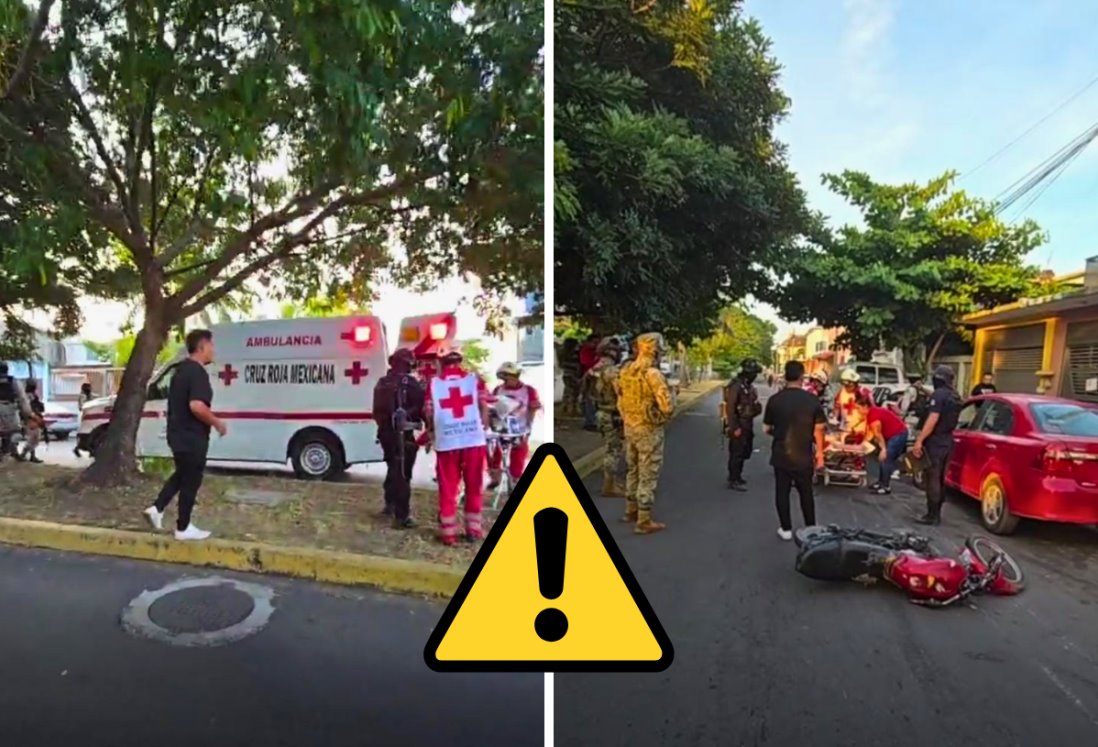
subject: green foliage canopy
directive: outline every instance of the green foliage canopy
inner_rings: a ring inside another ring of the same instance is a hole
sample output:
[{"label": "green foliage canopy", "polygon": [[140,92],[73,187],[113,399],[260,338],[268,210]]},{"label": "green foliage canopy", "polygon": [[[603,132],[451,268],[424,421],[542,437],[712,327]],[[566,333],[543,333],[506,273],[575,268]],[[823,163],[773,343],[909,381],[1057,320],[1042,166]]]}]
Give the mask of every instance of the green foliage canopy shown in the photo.
[{"label": "green foliage canopy", "polygon": [[789,102],[778,86],[779,66],[759,25],[742,14],[739,0],[653,0],[642,5],[620,0],[594,4],[564,0],[555,4],[555,179],[555,299],[557,313],[601,321],[607,329],[660,329],[672,342],[707,335],[722,306],[757,289],[762,267],[773,262],[807,224],[804,196],[786,162],[784,146],[774,139],[773,129],[788,110]]},{"label": "green foliage canopy", "polygon": [[924,184],[885,185],[874,181],[864,173],[846,171],[839,175],[824,175],[824,183],[862,212],[863,226],[848,225],[834,232],[820,225],[812,240],[787,257],[769,298],[786,319],[845,329],[838,343],[848,345],[858,357],[869,356],[875,349],[900,347],[912,358],[919,358],[913,351],[956,327],[961,315],[1018,299],[1034,291],[1039,271],[1025,263],[1026,256],[1046,239],[1032,220],[1009,226],[997,217],[994,204],[953,189],[954,173],[950,171]]},{"label": "green foliage canopy", "polygon": [[721,376],[729,376],[739,369],[741,362],[747,358],[754,358],[763,366],[770,364],[774,344],[774,336],[777,330],[774,324],[751,313],[741,306],[733,305],[721,311],[715,329],[711,335],[690,345],[687,352],[688,359],[692,365],[712,364],[714,372]]}]

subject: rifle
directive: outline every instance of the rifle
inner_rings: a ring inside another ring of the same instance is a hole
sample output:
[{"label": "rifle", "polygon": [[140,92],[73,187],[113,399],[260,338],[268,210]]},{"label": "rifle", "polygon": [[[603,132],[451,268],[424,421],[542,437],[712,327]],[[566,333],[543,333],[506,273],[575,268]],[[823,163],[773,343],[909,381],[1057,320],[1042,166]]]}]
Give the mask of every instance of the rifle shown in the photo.
[{"label": "rifle", "polygon": [[408,433],[414,431],[415,424],[408,419],[406,408],[406,392],[409,376],[405,374],[399,378],[397,393],[397,405],[392,416],[392,423],[397,435],[397,444],[398,452],[397,457],[400,469],[401,479],[410,481],[406,472],[406,444]]}]

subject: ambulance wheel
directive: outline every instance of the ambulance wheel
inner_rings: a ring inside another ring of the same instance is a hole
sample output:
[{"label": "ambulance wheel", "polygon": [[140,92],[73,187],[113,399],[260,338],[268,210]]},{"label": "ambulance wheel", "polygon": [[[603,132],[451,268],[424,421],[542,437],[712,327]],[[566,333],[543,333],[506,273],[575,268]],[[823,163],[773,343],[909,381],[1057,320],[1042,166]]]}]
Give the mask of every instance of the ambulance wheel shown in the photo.
[{"label": "ambulance wheel", "polygon": [[344,471],[344,457],[341,443],[334,435],[324,430],[316,429],[304,431],[295,436],[290,448],[290,456],[293,468],[299,478],[316,480],[328,480]]}]

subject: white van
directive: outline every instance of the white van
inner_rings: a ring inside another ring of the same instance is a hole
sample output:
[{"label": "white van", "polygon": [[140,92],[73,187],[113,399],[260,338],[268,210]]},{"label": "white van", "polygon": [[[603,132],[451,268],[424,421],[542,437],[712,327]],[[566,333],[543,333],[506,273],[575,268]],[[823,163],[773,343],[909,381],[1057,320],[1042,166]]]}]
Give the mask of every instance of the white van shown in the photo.
[{"label": "white van", "polygon": [[[216,360],[208,367],[213,391],[213,411],[228,424],[226,437],[211,436],[209,460],[285,464],[288,459],[299,476],[316,479],[328,479],[355,464],[383,460],[372,410],[374,386],[388,368],[388,349],[384,327],[376,316],[253,321],[213,326]],[[136,450],[139,457],[171,457],[166,430],[166,393],[181,356],[153,374],[137,437]],[[82,413],[79,441],[93,452],[109,420],[114,397],[88,402]],[[414,333],[424,339],[443,334],[452,340],[455,326],[452,314],[406,319],[401,326],[401,338],[410,341]],[[444,327],[437,320],[448,317]]]},{"label": "white van", "polygon": [[853,369],[860,377],[860,385],[872,391],[878,387],[888,389],[890,393],[902,392],[907,388],[907,382],[902,368],[892,363],[851,361],[840,367],[836,367],[832,372],[832,382],[837,386],[842,372],[848,369]]}]

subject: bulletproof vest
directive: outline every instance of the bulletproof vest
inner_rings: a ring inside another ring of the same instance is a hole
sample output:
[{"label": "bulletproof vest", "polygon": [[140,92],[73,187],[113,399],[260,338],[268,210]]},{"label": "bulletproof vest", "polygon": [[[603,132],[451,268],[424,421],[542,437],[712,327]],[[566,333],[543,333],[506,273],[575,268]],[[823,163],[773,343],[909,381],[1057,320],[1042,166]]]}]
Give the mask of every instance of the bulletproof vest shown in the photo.
[{"label": "bulletproof vest", "polygon": [[666,420],[659,411],[654,394],[648,384],[646,376],[651,366],[633,364],[624,367],[619,376],[620,396],[618,400],[618,408],[627,426],[647,425],[652,426],[662,425]]},{"label": "bulletproof vest", "polygon": [[612,364],[600,365],[592,374],[595,378],[595,405],[599,410],[610,411],[617,409],[618,399],[613,383],[617,373],[617,368]]},{"label": "bulletproof vest", "polygon": [[733,394],[736,398],[735,416],[742,421],[751,421],[757,414],[758,397],[754,387],[737,378],[731,384]]},{"label": "bulletproof vest", "polygon": [[0,376],[0,403],[5,404],[14,404],[17,398],[14,380],[9,376]]}]

